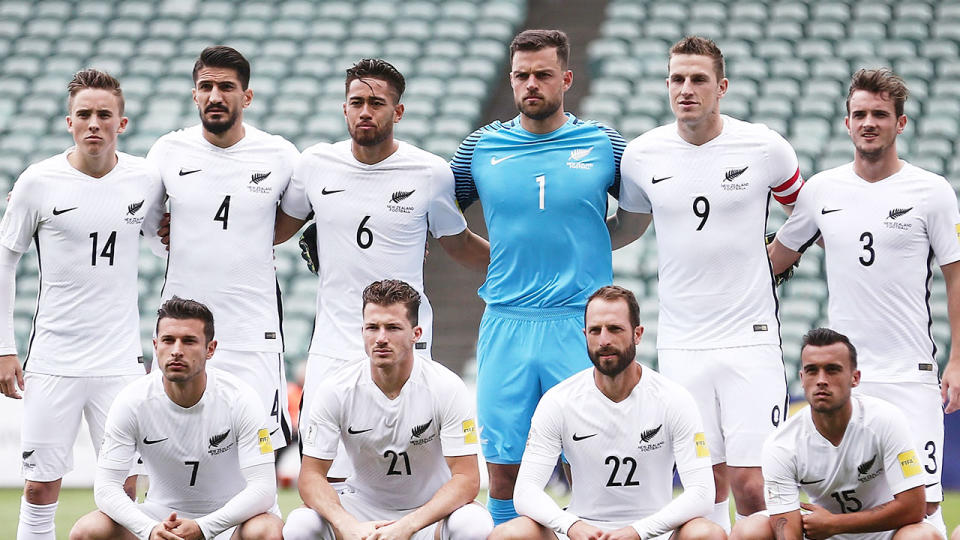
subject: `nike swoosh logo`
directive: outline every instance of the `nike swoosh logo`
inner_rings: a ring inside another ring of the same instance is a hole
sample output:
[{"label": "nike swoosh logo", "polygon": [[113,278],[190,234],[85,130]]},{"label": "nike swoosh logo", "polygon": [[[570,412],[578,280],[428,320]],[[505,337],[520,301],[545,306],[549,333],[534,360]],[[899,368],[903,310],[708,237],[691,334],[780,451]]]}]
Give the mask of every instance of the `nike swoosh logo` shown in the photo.
[{"label": "nike swoosh logo", "polygon": [[821,214],[824,215],[843,210],[841,209],[831,209],[829,210],[825,208],[824,207],[821,211]]},{"label": "nike swoosh logo", "polygon": [[580,441],[597,435],[597,433],[592,434],[583,436],[578,436],[575,432],[572,438],[574,442],[575,441]]},{"label": "nike swoosh logo", "polygon": [[660,178],[652,177],[652,183],[655,184],[669,179],[673,177],[671,176],[666,177]]},{"label": "nike swoosh logo", "polygon": [[55,206],[52,212],[54,216],[55,216],[74,210],[78,208],[79,207],[74,207],[61,210],[58,210]]},{"label": "nike swoosh logo", "polygon": [[192,174],[198,172],[199,172],[203,169],[189,170],[184,170],[182,167],[179,171],[179,176],[182,176]]},{"label": "nike swoosh logo", "polygon": [[490,161],[491,165],[496,165],[506,160],[516,156],[516,154],[512,155],[511,155],[501,158],[491,157]]},{"label": "nike swoosh logo", "polygon": [[277,432],[280,428],[278,427],[273,430],[274,431],[269,432],[269,436],[270,434],[271,436]]},{"label": "nike swoosh logo", "polygon": [[337,193],[345,191],[345,189],[331,190],[326,189],[328,188],[323,188],[321,192],[322,195],[325,195]]},{"label": "nike swoosh logo", "polygon": [[825,479],[818,479],[820,480],[808,481],[800,480],[800,484],[803,485],[807,485],[821,482]]},{"label": "nike swoosh logo", "polygon": [[359,434],[367,432],[372,430],[372,428],[363,430],[353,430],[351,425],[348,428],[348,433],[351,434]]},{"label": "nike swoosh logo", "polygon": [[164,438],[156,440],[149,440],[145,437],[144,436],[143,443],[147,445],[155,444],[161,442],[168,440],[168,438]]}]

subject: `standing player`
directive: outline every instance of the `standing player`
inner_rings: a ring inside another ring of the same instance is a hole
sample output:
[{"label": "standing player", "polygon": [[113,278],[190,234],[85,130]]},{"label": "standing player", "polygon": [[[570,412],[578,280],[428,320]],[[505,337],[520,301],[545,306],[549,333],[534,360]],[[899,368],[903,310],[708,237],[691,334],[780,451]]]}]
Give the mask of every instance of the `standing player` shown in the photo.
[{"label": "standing player", "polygon": [[[69,537],[76,540],[137,539],[281,539],[282,523],[275,505],[276,487],[273,450],[260,401],[253,389],[236,377],[216,369],[206,369],[206,363],[215,353],[214,320],[209,308],[197,302],[173,297],[159,309],[154,347],[160,372],[143,377],[123,390],[110,408],[103,447],[99,459],[93,494],[99,509],[79,519]],[[120,484],[137,454],[142,455],[152,484],[144,502],[138,505],[123,494]]]},{"label": "standing player", "polygon": [[[956,195],[946,179],[898,159],[896,138],[908,122],[903,110],[908,91],[902,80],[887,69],[858,71],[852,78],[848,95],[846,124],[856,150],[853,162],[815,175],[797,202],[796,211],[779,232],[770,249],[774,270],[788,267],[808,245],[822,235],[825,247],[830,324],[859,344],[864,377],[856,392],[885,399],[899,407],[910,421],[926,474],[927,514],[937,513],[942,496],[940,481],[944,436],[942,403],[946,401],[948,414],[960,408],[960,226]],[[931,334],[929,298],[934,255],[945,276],[952,341],[950,359],[943,374],[941,395],[938,386],[936,346]]]},{"label": "standing player", "polygon": [[[160,215],[146,215],[163,193],[157,172],[142,159],[116,151],[117,138],[127,125],[119,81],[105,73],[90,69],[78,72],[69,84],[67,127],[76,145],[63,153],[30,166],[16,182],[0,227],[0,307],[4,318],[0,338],[0,392],[14,399],[25,398],[21,442],[25,487],[19,515],[18,540],[53,539],[55,515],[62,476],[73,468],[72,450],[82,415],[86,418],[95,451],[99,451],[107,411],[114,397],[126,384],[144,373],[140,337],[137,278],[140,230],[155,231]],[[30,345],[22,372],[14,341],[13,320],[14,285],[17,261],[34,242],[42,269],[40,288]]]},{"label": "standing player", "polygon": [[[856,350],[847,337],[831,329],[817,328],[805,334],[801,351],[801,380],[809,407],[793,416],[765,442],[763,449],[763,471],[767,511],[737,523],[732,538],[779,540],[819,540],[830,537],[864,540],[899,539],[923,540],[945,539],[945,531],[938,533],[932,525],[920,522],[924,516],[924,474],[905,418],[895,407],[879,399],[850,395],[860,380]],[[799,493],[802,488],[812,503],[800,503]]]},{"label": "standing player", "polygon": [[685,386],[698,402],[714,464],[716,503],[711,518],[729,531],[728,494],[732,486],[738,513],[745,516],[764,508],[759,450],[765,437],[785,418],[787,396],[773,276],[765,259],[764,237],[770,194],[788,210],[802,184],[795,152],[782,137],[763,125],[748,123],[720,114],[719,103],[728,86],[721,52],[711,40],[689,36],[671,47],[667,85],[670,102],[677,122],[654,129],[631,142],[624,154],[622,172],[624,178],[619,211],[611,223],[614,247],[623,246],[642,234],[653,218],[657,223],[660,311],[657,346],[661,373]]},{"label": "standing player", "polygon": [[[320,143],[305,150],[277,213],[276,242],[285,241],[300,228],[311,213],[316,216],[319,287],[317,293],[317,317],[308,361],[301,409],[308,412],[317,386],[325,377],[349,361],[363,359],[361,292],[367,285],[381,278],[398,278],[412,285],[424,298],[418,318],[425,333],[415,348],[429,355],[433,311],[423,293],[423,251],[428,231],[439,239],[440,245],[461,264],[482,271],[489,262],[489,244],[469,230],[455,201],[453,176],[447,163],[439,157],[393,138],[393,127],[402,117],[405,108],[400,102],[405,85],[403,75],[383,59],[363,59],[347,70],[344,113],[351,138],[334,144]],[[350,472],[347,463],[338,458],[330,478],[343,478]]]},{"label": "standing player", "polygon": [[146,157],[160,168],[171,214],[168,261],[162,299],[177,296],[193,298],[208,305],[220,322],[219,346],[212,364],[241,378],[257,391],[272,420],[269,427],[274,448],[282,448],[290,437],[282,343],[279,289],[276,279],[272,247],[277,204],[288,183],[298,156],[295,146],[278,136],[270,135],[242,122],[244,108],[250,105],[254,92],[248,88],[251,67],[245,58],[231,47],[219,46],[204,48],[193,69],[193,95],[202,124],[165,135],[156,142]]},{"label": "standing player", "polygon": [[480,324],[478,346],[478,414],[482,432],[481,443],[490,475],[489,508],[498,524],[517,516],[512,500],[514,484],[532,415],[542,394],[558,382],[587,367],[581,317],[589,294],[612,281],[610,238],[604,224],[608,192],[616,196],[619,190],[619,159],[625,144],[618,133],[596,122],[580,120],[563,111],[563,95],[572,85],[573,75],[567,68],[569,44],[566,34],[556,30],[525,30],[512,40],[510,80],[520,115],[507,122],[496,121],[474,132],[462,143],[451,164],[456,178],[457,196],[461,209],[480,199],[491,243],[491,261],[485,282],[478,292],[488,305]]},{"label": "standing player", "polygon": [[[675,532],[675,540],[705,539],[722,540],[726,536],[719,526],[703,518],[711,510],[714,498],[710,459],[695,402],[684,388],[634,361],[642,333],[638,304],[632,292],[617,286],[605,286],[591,295],[585,311],[585,331],[589,356],[594,366],[561,382],[544,395],[535,411],[516,486],[516,507],[523,516],[498,527],[490,539],[569,538],[575,540],[604,537],[649,539]],[[569,506],[562,510],[544,490],[561,452],[570,463],[573,491]],[[684,486],[684,493],[672,501],[674,464]]]},{"label": "standing player", "polygon": [[[481,505],[472,502],[479,489],[477,434],[472,406],[463,382],[453,373],[428,358],[415,356],[415,346],[423,332],[417,324],[420,296],[414,288],[398,279],[374,282],[363,291],[363,341],[370,362],[355,362],[336,373],[332,378],[321,381],[310,410],[303,422],[303,456],[299,484],[301,496],[307,507],[289,513],[283,532],[286,540],[357,540],[361,539],[484,540],[493,528],[491,518]],[[356,471],[338,494],[326,479],[341,437]]]}]

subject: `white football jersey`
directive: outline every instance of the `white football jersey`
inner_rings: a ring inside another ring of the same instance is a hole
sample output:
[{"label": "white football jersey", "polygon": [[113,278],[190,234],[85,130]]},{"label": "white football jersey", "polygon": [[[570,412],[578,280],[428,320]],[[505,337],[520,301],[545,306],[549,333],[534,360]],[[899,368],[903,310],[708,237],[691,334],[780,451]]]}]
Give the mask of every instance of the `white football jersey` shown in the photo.
[{"label": "white football jersey", "polygon": [[[37,308],[25,368],[32,372],[63,376],[98,376],[143,374],[138,302],[138,269],[140,232],[148,213],[163,196],[158,172],[143,159],[117,152],[117,166],[101,178],[90,177],[71,166],[67,159],[72,149],[35,164],[24,171],[15,184],[0,226],[0,244],[16,252],[25,252],[33,242],[39,254],[40,280]],[[153,224],[160,218],[154,213]]]},{"label": "white football jersey", "polygon": [[[837,447],[821,435],[814,425],[809,407],[797,412],[778,430],[772,433],[764,444],[762,465],[767,509],[771,514],[787,513],[800,508],[799,490],[803,490],[812,502],[835,514],[866,510],[892,500],[895,494],[923,485],[925,478],[922,465],[918,458],[906,420],[897,408],[881,400],[863,396],[852,396],[853,411],[842,440]],[[843,537],[860,535],[837,535]]]},{"label": "white football jersey", "polygon": [[777,235],[783,246],[801,252],[822,234],[825,248],[825,263],[829,295],[829,323],[831,328],[848,336],[858,351],[858,360],[864,381],[938,383],[935,343],[931,335],[930,294],[933,256],[940,266],[960,260],[960,222],[956,194],[944,178],[904,162],[900,171],[882,180],[870,183],[857,176],[851,163],[815,175],[801,193],[793,213]]},{"label": "white football jersey", "polygon": [[139,452],[150,479],[150,487],[145,500],[179,511],[205,515],[217,510],[247,486],[240,469],[275,461],[262,404],[252,388],[228,373],[208,366],[206,388],[199,402],[190,408],[183,408],[171,401],[164,390],[160,371],[156,370],[130,384],[117,396],[107,416],[104,440],[99,456],[98,466],[107,469],[127,471]]},{"label": "white football jersey", "polygon": [[658,348],[702,349],[780,343],[776,292],[764,242],[770,197],[783,204],[792,204],[802,184],[795,151],[780,135],[761,124],[752,124],[724,116],[722,133],[704,145],[692,145],[681,138],[674,123],[653,129],[630,142],[624,153],[621,168],[622,180],[620,205],[625,211],[653,214],[658,251],[659,271],[659,309]]},{"label": "white football jersey", "polygon": [[305,150],[281,204],[281,209],[293,218],[306,219],[311,211],[315,213],[319,257],[316,324],[310,352],[336,358],[363,358],[364,352],[361,336],[362,316],[362,292],[367,285],[380,279],[398,279],[407,282],[422,295],[418,322],[425,332],[416,349],[429,351],[433,313],[423,290],[423,261],[427,230],[436,237],[458,234],[466,228],[466,223],[456,203],[453,176],[449,166],[443,159],[411,145],[398,141],[398,150],[378,164],[366,165],[352,155],[350,139],[332,144],[320,143]]},{"label": "white football jersey", "polygon": [[479,449],[473,402],[460,378],[442,365],[424,357],[416,357],[411,375],[395,399],[389,399],[372,380],[370,361],[355,362],[339,371],[319,387],[301,431],[303,435],[303,454],[325,460],[334,459],[340,438],[355,469],[347,482],[362,498],[378,507],[394,510],[409,510],[423,505],[452,477],[444,456],[476,455]]},{"label": "white football jersey", "polygon": [[170,241],[166,277],[162,293],[163,301],[175,295],[204,303],[210,308],[215,318],[219,348],[230,350],[281,352],[279,289],[276,279],[273,252],[274,227],[277,204],[288,184],[299,155],[295,147],[282,137],[271,135],[245,124],[245,137],[229,148],[218,147],[205,140],[200,125],[166,134],[154,144],[147,157],[160,168],[171,214]]},{"label": "white football jersey", "polygon": [[573,491],[567,511],[581,518],[602,522],[630,522],[652,515],[668,504],[673,498],[673,465],[682,473],[701,468],[711,468],[711,463],[700,417],[693,399],[686,389],[644,366],[640,381],[625,400],[615,404],[596,387],[592,367],[572,376],[549,390],[541,399],[534,414],[522,462],[553,466],[562,450],[571,467]]}]

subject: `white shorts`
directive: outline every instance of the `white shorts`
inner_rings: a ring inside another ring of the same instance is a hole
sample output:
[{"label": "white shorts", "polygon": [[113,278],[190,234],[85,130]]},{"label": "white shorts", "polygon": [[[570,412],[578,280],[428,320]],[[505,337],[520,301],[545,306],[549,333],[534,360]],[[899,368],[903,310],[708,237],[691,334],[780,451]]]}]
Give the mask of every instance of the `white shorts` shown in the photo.
[{"label": "white shorts", "polygon": [[217,349],[213,357],[209,360],[208,365],[227,371],[250,385],[260,397],[267,415],[267,428],[270,432],[272,445],[275,450],[285,447],[292,436],[291,425],[287,403],[287,386],[282,353],[249,351],[240,351]]},{"label": "white shorts", "polygon": [[853,389],[853,393],[882,399],[898,407],[904,414],[913,433],[915,445],[926,475],[926,501],[931,502],[941,502],[943,498],[943,491],[941,483],[944,435],[944,420],[941,395],[939,385],[919,382],[893,382],[889,383],[869,382],[863,382]]},{"label": "white shorts", "polygon": [[[308,423],[304,420],[309,418],[311,401],[317,389],[323,380],[344,367],[360,361],[366,361],[366,357],[349,360],[319,354],[309,354],[307,364],[301,401],[301,426]],[[353,471],[353,466],[341,439],[338,444],[337,453],[327,474],[327,478],[348,478]]]},{"label": "white shorts", "polygon": [[82,416],[86,419],[94,450],[98,454],[104,435],[104,425],[109,408],[117,394],[141,375],[127,375],[96,377],[66,377],[29,372],[25,374],[24,406],[23,419],[21,430],[21,474],[25,480],[37,482],[48,482],[57,480],[73,469],[73,446],[77,436]]},{"label": "white shorts", "polygon": [[[341,504],[346,511],[361,522],[381,520],[398,520],[416,509],[400,510],[392,510],[379,507],[361,497],[350,488],[346,487],[338,491]],[[317,540],[337,540],[332,526],[315,511],[309,508],[302,507],[292,511],[288,516],[287,522],[296,522],[298,527],[302,527],[307,530],[297,530],[299,537],[308,536]],[[440,527],[440,540],[450,540],[446,524],[448,517],[430,525],[418,531],[411,536],[409,540],[434,540],[436,529]],[[291,519],[294,513],[298,514],[295,519]],[[461,510],[457,509],[452,513],[455,514]]]},{"label": "white shorts", "polygon": [[[137,505],[140,510],[150,517],[158,521],[162,521],[169,517],[172,512],[177,512],[178,518],[197,519],[205,514],[198,514],[176,510],[170,508],[150,501],[146,501]],[[229,540],[238,526],[234,526],[227,529],[213,538],[213,540]],[[282,519],[282,517],[278,504],[275,502],[272,508],[266,511]]]},{"label": "white shorts", "polygon": [[[588,524],[599,528],[604,531],[613,531],[632,525],[636,521],[612,522],[608,522],[595,520],[583,519],[584,522]],[[669,540],[676,530],[674,530],[652,538],[649,540]],[[569,540],[569,538],[566,534],[553,532],[559,540]]]},{"label": "white shorts", "polygon": [[785,421],[788,401],[785,371],[780,347],[776,345],[755,345],[740,347],[698,350],[686,349],[662,349],[658,351],[660,373],[684,386],[693,395],[701,414],[713,464],[722,463],[739,467],[760,467],[762,446],[768,435]]}]

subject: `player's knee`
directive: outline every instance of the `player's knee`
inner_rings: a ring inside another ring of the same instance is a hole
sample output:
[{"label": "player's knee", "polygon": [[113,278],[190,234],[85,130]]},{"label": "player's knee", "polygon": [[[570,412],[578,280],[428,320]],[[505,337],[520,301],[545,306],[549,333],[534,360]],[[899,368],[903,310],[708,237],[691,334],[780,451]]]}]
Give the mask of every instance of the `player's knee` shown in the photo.
[{"label": "player's knee", "polygon": [[60,490],[60,480],[49,482],[42,482],[26,481],[24,488],[24,497],[29,504],[42,505],[50,504],[57,502]]},{"label": "player's knee", "polygon": [[276,515],[264,513],[254,517],[244,522],[240,528],[240,540],[283,540],[283,522]]},{"label": "player's knee", "polygon": [[97,511],[95,511],[82,517],[74,524],[69,533],[69,540],[97,540],[110,538],[113,529],[111,520]]},{"label": "player's knee", "polygon": [[960,525],[958,525],[953,531],[950,536],[950,540],[960,540]]},{"label": "player's knee", "polygon": [[738,513],[742,515],[751,515],[766,508],[763,493],[763,478],[761,474],[752,474],[750,475],[740,475],[735,482],[731,482],[731,486],[734,496]]},{"label": "player's knee", "polygon": [[730,540],[772,540],[774,537],[773,531],[770,526],[768,516],[761,514],[755,514],[746,518],[737,521],[734,525],[730,535]]},{"label": "player's knee", "polygon": [[943,540],[941,533],[933,526],[927,523],[920,522],[905,526],[897,530],[892,539],[893,540]]},{"label": "player's knee", "polygon": [[479,504],[471,503],[459,508],[448,516],[445,524],[446,534],[444,540],[484,540],[489,536],[494,528],[492,518],[487,510]]},{"label": "player's knee", "polygon": [[536,522],[526,516],[522,516],[496,526],[488,537],[488,540],[527,540],[533,538],[541,538],[542,534],[540,532],[541,526]]},{"label": "player's knee", "polygon": [[705,518],[695,518],[687,522],[680,528],[677,540],[726,540],[726,535],[723,528]]},{"label": "player's knee", "polygon": [[323,520],[317,512],[309,508],[301,507],[290,512],[287,517],[282,529],[282,537],[286,540],[310,540],[314,539],[323,526]]}]

